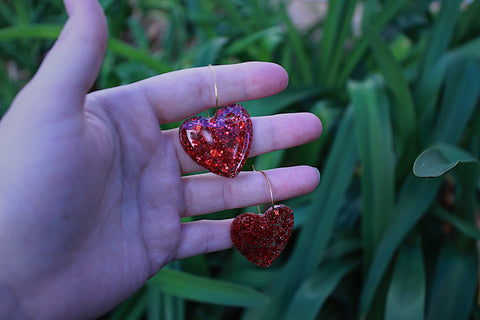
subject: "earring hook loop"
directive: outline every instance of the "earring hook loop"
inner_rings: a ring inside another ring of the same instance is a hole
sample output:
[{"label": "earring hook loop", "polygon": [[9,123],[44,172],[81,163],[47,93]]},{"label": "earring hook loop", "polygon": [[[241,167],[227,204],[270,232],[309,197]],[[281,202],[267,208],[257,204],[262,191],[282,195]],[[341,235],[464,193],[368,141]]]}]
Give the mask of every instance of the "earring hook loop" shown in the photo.
[{"label": "earring hook loop", "polygon": [[[257,171],[261,173],[262,173],[265,178],[267,182],[270,194],[272,206],[272,209],[274,206],[274,200],[272,188],[270,181],[268,177],[264,171],[262,170],[256,170],[253,164],[252,163],[252,168],[254,172]],[[261,213],[260,208],[258,204],[257,207],[260,215]]]}]

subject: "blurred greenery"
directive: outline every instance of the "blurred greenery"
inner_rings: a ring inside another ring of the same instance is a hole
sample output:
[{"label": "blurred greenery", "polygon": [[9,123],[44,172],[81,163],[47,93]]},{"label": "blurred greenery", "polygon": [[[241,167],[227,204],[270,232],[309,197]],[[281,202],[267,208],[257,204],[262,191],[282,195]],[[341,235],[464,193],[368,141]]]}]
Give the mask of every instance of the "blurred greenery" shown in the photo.
[{"label": "blurred greenery", "polygon": [[[296,164],[315,165],[322,171],[322,183],[312,194],[287,201],[294,210],[297,222],[293,236],[285,251],[268,270],[258,269],[233,250],[194,257],[173,263],[162,270],[132,297],[107,315],[103,319],[427,319],[480,319],[478,272],[480,165],[480,1],[376,0],[287,1],[243,0],[168,1],[164,0],[100,0],[109,21],[110,36],[105,61],[94,89],[112,87],[181,68],[256,60],[278,62],[289,72],[290,84],[286,91],[274,97],[243,103],[251,114],[257,116],[284,112],[311,111],[322,119],[325,131],[320,139],[308,145],[257,157],[251,161],[263,169]],[[60,0],[3,0],[0,6],[0,115],[5,112],[18,91],[32,76],[67,19]],[[306,12],[325,11],[307,25],[303,24]],[[212,214],[212,218],[236,216],[241,210]],[[304,12],[294,12],[301,4]]]}]

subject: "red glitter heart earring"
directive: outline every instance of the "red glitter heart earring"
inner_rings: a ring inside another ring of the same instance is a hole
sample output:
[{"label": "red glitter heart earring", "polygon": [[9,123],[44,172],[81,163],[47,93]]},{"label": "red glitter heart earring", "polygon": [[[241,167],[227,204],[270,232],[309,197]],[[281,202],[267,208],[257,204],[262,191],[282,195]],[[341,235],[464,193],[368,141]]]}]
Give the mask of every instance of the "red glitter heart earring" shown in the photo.
[{"label": "red glitter heart earring", "polygon": [[216,104],[217,111],[213,117],[209,118],[207,109],[207,118],[198,116],[185,120],[182,124],[179,131],[180,141],[186,153],[197,163],[213,173],[226,177],[234,178],[238,175],[247,160],[251,145],[253,130],[252,122],[250,116],[245,108],[238,104],[229,105],[218,108],[218,94],[214,68],[209,65],[213,73]]},{"label": "red glitter heart earring", "polygon": [[257,206],[259,214],[253,213],[245,213],[236,217],[232,223],[230,230],[231,237],[234,245],[241,254],[253,263],[263,268],[268,268],[284,249],[291,235],[294,225],[294,219],[293,210],[284,204],[276,205],[274,203],[272,188],[269,179],[264,171],[258,170],[264,175],[269,187],[272,205],[264,214],[261,214],[259,206]]}]

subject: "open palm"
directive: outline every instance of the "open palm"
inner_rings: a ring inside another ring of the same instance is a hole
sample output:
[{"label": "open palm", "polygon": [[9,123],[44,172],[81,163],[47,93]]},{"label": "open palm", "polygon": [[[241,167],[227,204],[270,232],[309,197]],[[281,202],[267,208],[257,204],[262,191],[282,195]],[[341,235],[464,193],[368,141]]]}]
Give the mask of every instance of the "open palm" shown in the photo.
[{"label": "open palm", "polygon": [[[95,317],[101,315],[136,291],[163,266],[173,260],[232,247],[229,231],[231,220],[205,220],[181,224],[181,217],[203,214],[230,208],[248,206],[268,201],[269,196],[263,175],[246,171],[233,180],[211,174],[181,175],[202,170],[187,155],[180,146],[177,129],[161,131],[158,124],[183,120],[215,104],[212,75],[208,68],[189,69],[162,75],[129,85],[87,94],[98,72],[104,53],[107,35],[103,13],[95,0],[65,1],[70,17],[59,39],[30,83],[20,92],[0,125],[0,307],[4,296],[10,296],[8,306],[27,317],[42,319]],[[285,71],[279,66],[268,63],[248,63],[236,65],[215,67],[221,104],[259,98],[277,93],[286,87],[288,80]],[[318,137],[321,132],[321,122],[310,113],[254,118],[251,156],[308,142]],[[314,167],[302,166],[268,171],[277,200],[308,193],[316,187],[319,177]]]}]

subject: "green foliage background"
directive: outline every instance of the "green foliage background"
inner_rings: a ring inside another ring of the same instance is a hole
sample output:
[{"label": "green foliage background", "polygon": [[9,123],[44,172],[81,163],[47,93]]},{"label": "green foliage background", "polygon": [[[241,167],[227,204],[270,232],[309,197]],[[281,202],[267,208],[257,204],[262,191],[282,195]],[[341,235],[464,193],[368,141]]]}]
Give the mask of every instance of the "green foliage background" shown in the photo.
[{"label": "green foliage background", "polygon": [[[95,89],[120,85],[181,68],[255,60],[272,61],[283,65],[290,74],[290,87],[275,97],[243,103],[253,116],[308,110],[318,115],[324,123],[324,134],[320,139],[305,146],[260,156],[253,160],[257,168],[265,169],[296,164],[307,164],[319,167],[323,175],[320,185],[312,194],[287,201],[296,214],[295,233],[286,250],[270,269],[262,270],[250,264],[234,250],[201,256],[175,262],[163,269],[131,298],[107,315],[105,319],[425,319],[480,319],[478,292],[478,264],[480,167],[480,0],[466,4],[459,0],[438,1],[420,0],[331,0],[325,18],[305,30],[296,28],[287,13],[288,1],[240,0],[169,1],[163,0],[102,0],[109,21],[110,35],[108,50]],[[0,114],[4,113],[18,91],[33,74],[66,20],[61,1],[7,0],[0,3]],[[240,214],[241,209],[210,215],[223,218]],[[360,25],[352,24],[354,14],[362,16]]]}]

